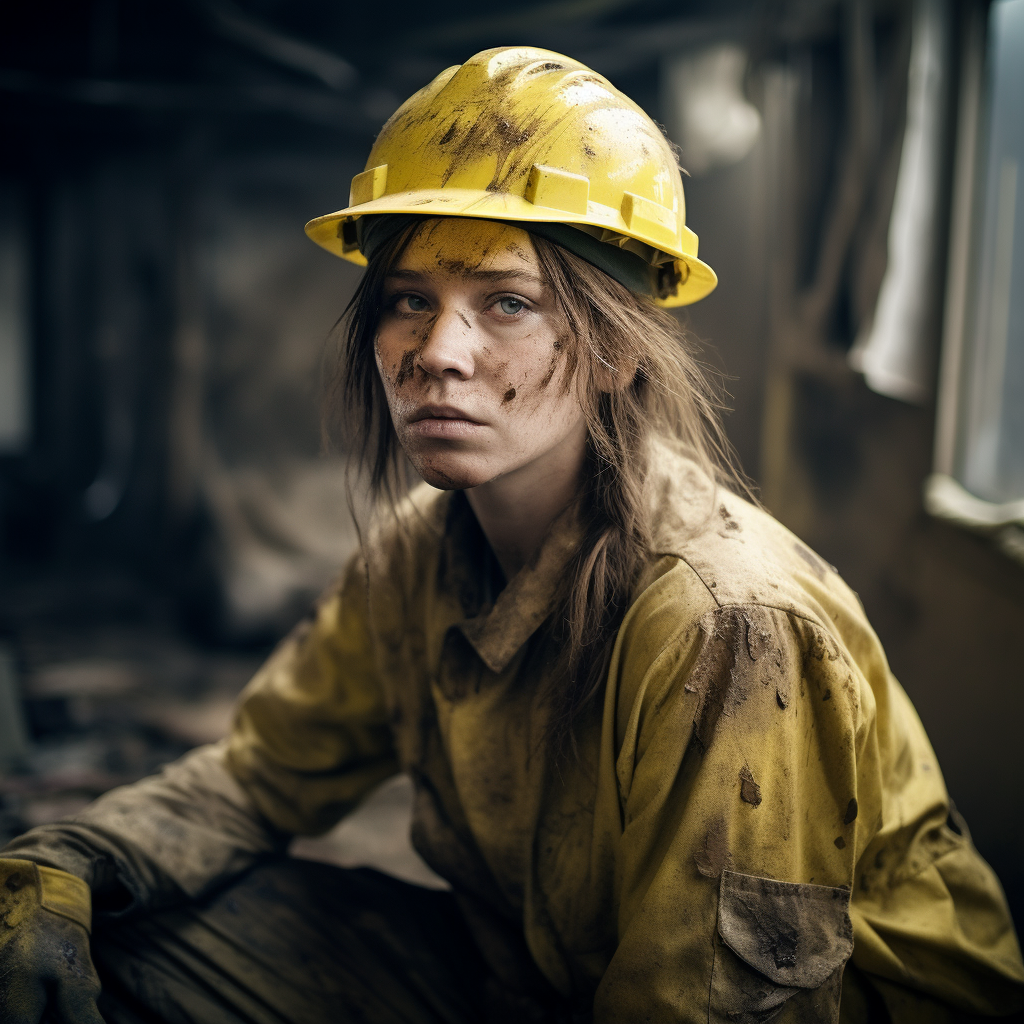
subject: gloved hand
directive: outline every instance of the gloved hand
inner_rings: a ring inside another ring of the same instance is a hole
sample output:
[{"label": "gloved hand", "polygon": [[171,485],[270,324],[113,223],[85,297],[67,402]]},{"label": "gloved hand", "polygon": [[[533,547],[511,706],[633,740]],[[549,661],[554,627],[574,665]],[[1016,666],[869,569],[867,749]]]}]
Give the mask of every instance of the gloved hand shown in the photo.
[{"label": "gloved hand", "polygon": [[64,1024],[104,1024],[95,1003],[101,988],[89,954],[89,930],[91,922],[91,894],[85,882],[73,875],[24,860],[0,858],[0,1024],[39,1024],[44,1018]]}]

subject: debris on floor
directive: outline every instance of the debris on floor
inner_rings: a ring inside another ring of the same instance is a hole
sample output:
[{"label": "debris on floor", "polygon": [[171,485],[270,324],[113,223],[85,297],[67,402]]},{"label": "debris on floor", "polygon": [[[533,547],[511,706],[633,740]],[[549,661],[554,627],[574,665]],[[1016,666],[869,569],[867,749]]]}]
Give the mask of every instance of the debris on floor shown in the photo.
[{"label": "debris on floor", "polygon": [[215,741],[228,731],[236,698],[261,661],[265,652],[210,652],[199,649],[168,631],[123,626],[98,629],[27,630],[13,643],[0,644],[0,716],[4,723],[0,743],[0,843],[28,828],[69,816],[109,789],[144,777],[198,744]]},{"label": "debris on floor", "polygon": [[[109,789],[138,780],[197,745],[215,741],[228,733],[237,696],[265,658],[267,650],[204,649],[172,628],[152,623],[62,623],[35,616],[23,619],[0,640],[0,846],[29,828],[72,816]],[[322,837],[296,839],[291,850],[296,857],[347,867],[370,866],[415,884],[436,888],[448,887],[416,854],[409,838],[414,790],[407,775],[398,775],[380,785],[357,810]]]}]

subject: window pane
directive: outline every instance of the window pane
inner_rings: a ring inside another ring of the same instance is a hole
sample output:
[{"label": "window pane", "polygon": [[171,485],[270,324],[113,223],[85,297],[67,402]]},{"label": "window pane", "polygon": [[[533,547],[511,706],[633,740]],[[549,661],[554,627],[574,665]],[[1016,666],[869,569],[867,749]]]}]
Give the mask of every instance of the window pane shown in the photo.
[{"label": "window pane", "polygon": [[960,476],[965,486],[977,496],[997,503],[1024,497],[1024,179],[1024,0],[996,0],[990,10],[988,54],[989,96],[988,131],[978,180],[980,192],[976,209],[983,220],[973,268],[973,312],[966,339],[968,351],[966,405]]}]

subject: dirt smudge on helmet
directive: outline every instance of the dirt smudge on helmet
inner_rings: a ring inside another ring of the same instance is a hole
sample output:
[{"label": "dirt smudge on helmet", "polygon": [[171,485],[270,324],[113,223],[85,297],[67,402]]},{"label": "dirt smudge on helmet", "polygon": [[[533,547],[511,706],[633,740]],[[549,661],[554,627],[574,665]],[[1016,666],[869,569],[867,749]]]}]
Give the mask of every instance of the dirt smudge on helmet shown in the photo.
[{"label": "dirt smudge on helmet", "polygon": [[[548,110],[533,110],[528,117],[520,118],[512,114],[511,103],[499,101],[494,105],[503,113],[493,118],[478,117],[475,112],[455,110],[453,119],[440,137],[438,145],[450,151],[450,162],[442,174],[440,184],[443,188],[468,164],[485,157],[495,159],[495,168],[491,180],[485,187],[487,191],[507,191],[508,184],[525,175],[535,161],[540,142],[534,142],[535,136],[545,140],[556,130],[567,115],[563,114],[552,119]],[[491,83],[492,89],[508,92],[510,83],[497,76]]]}]

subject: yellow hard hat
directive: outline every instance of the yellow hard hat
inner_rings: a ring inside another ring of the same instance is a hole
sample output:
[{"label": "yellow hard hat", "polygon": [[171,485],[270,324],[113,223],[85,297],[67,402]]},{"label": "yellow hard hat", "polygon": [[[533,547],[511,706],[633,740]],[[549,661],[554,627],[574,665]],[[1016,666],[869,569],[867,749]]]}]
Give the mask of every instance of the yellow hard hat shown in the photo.
[{"label": "yellow hard hat", "polygon": [[449,68],[405,102],[385,124],[372,149],[364,171],[352,180],[348,208],[309,221],[305,232],[324,249],[364,266],[355,220],[363,216],[385,214],[472,217],[517,222],[523,226],[572,225],[593,238],[636,254],[655,270],[657,302],[664,306],[686,305],[705,297],[718,283],[713,270],[697,258],[698,238],[685,224],[685,201],[680,171],[670,145],[649,115],[601,76],[569,57],[533,47],[505,47],[483,51],[461,65]]}]

